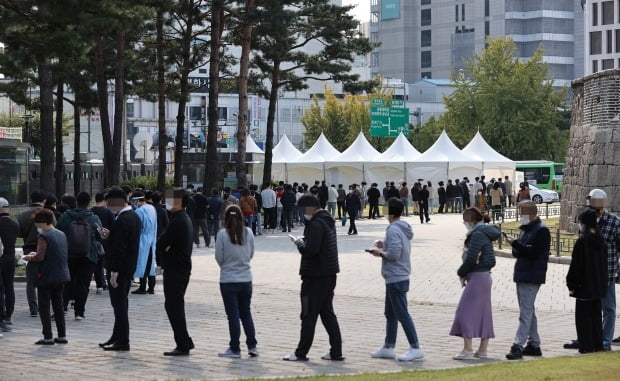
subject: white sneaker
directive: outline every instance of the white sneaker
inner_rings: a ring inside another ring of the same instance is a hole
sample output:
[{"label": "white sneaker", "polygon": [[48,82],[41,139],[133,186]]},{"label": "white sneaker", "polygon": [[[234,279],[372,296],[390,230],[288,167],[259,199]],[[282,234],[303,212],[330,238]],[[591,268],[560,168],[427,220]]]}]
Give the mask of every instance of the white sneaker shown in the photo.
[{"label": "white sneaker", "polygon": [[474,352],[462,351],[461,352],[452,358],[455,360],[472,360],[477,358],[475,357],[474,356]]},{"label": "white sneaker", "polygon": [[474,357],[481,359],[487,359],[488,357],[487,352],[481,352],[477,351],[474,353]]},{"label": "white sneaker", "polygon": [[396,359],[395,349],[393,348],[387,348],[384,346],[372,353],[371,354],[371,358],[372,358]]},{"label": "white sneaker", "polygon": [[230,348],[228,348],[223,352],[218,353],[219,358],[220,357],[233,358],[240,358],[242,354],[233,352]]},{"label": "white sneaker", "polygon": [[306,357],[298,357],[294,354],[296,353],[293,353],[282,357],[282,360],[287,361],[308,361],[308,358]]},{"label": "white sneaker", "polygon": [[410,347],[404,354],[398,357],[399,362],[400,361],[409,361],[422,359],[424,358],[424,354],[422,350],[418,348],[414,348]]}]

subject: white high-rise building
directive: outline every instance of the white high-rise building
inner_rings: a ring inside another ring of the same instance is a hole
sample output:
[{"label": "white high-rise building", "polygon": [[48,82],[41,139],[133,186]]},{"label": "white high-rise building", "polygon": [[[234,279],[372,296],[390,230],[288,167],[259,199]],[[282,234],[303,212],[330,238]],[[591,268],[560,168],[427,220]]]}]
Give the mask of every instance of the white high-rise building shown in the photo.
[{"label": "white high-rise building", "polygon": [[582,0],[584,15],[584,37],[585,42],[584,57],[584,74],[586,75],[609,69],[620,68],[620,0]]}]

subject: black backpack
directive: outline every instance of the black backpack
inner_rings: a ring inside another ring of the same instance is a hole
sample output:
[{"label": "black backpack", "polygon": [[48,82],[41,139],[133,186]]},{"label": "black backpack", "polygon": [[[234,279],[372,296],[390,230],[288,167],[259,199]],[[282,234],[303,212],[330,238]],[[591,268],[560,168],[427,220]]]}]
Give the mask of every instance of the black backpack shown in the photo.
[{"label": "black backpack", "polygon": [[73,219],[70,223],[66,235],[69,255],[74,256],[85,256],[90,252],[92,228],[88,220],[89,216],[79,219]]}]

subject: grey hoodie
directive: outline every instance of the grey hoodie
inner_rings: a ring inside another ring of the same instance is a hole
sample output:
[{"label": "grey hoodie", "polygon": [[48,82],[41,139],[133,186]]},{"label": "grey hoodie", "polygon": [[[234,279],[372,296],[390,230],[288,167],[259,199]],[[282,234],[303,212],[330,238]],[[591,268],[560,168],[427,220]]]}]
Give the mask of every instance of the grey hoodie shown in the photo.
[{"label": "grey hoodie", "polygon": [[381,273],[387,284],[409,280],[409,276],[411,272],[411,259],[410,261],[411,246],[410,242],[413,237],[413,231],[410,225],[404,221],[400,220],[390,224],[386,229],[386,235],[384,241],[383,256]]}]

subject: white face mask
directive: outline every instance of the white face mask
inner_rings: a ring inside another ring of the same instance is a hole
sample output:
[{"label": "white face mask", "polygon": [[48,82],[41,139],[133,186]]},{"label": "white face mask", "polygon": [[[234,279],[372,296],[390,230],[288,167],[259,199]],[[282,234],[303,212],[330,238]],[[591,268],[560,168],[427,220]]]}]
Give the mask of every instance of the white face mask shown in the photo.
[{"label": "white face mask", "polygon": [[473,225],[470,224],[470,223],[463,221],[463,225],[466,227],[467,231],[471,231],[473,229]]},{"label": "white face mask", "polygon": [[530,217],[528,216],[521,216],[520,219],[522,225],[528,225],[530,222]]},{"label": "white face mask", "polygon": [[168,202],[168,200],[165,204],[165,206],[167,210],[171,210],[173,207],[173,202]]},{"label": "white face mask", "polygon": [[307,220],[311,220],[313,216],[314,215],[308,214],[304,214],[304,218]]},{"label": "white face mask", "polygon": [[44,232],[42,228],[37,228],[38,233],[41,234]]}]

